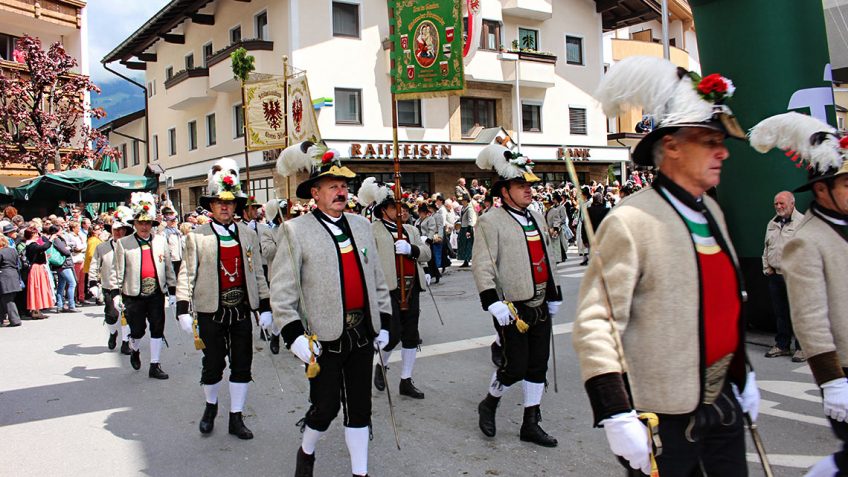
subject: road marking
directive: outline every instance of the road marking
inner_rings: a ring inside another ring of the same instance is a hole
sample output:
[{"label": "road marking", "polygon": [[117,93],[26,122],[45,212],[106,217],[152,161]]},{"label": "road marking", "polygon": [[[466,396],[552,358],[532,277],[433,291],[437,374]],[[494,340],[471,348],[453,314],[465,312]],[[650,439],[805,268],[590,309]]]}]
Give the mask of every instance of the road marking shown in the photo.
[{"label": "road marking", "polygon": [[[813,383],[788,381],[767,380],[765,381],[757,381],[758,387],[762,390],[778,394],[792,398],[821,404],[822,400],[818,393],[819,387]],[[815,394],[809,394],[812,390]]]},{"label": "road marking", "polygon": [[804,365],[802,366],[797,368],[792,371],[792,372],[810,375],[812,375],[812,372],[808,365]]},{"label": "road marking", "polygon": [[563,274],[561,273],[560,275],[566,278],[582,278],[585,274],[585,272],[581,272],[577,273]]},{"label": "road marking", "polygon": [[[772,465],[786,467],[802,469],[806,469],[812,466],[817,462],[826,456],[812,456],[802,455],[780,454],[776,454],[768,453],[768,460]],[[759,456],[755,453],[747,453],[746,456],[748,462],[760,464]]]},{"label": "road marking", "polygon": [[[421,351],[417,354],[417,358],[423,358],[437,356],[481,348],[488,348],[495,339],[496,335],[490,335],[481,337],[467,339],[425,346],[422,346]],[[564,324],[554,325],[553,330],[554,335],[559,335],[571,333],[573,325],[572,323],[566,323]],[[400,353],[393,353],[388,362],[392,363],[401,361]]]},{"label": "road marking", "polygon": [[780,405],[780,403],[768,400],[761,399],[760,404],[759,413],[763,415],[768,415],[821,426],[825,427],[829,427],[829,424],[825,418],[821,417],[815,417],[789,411],[780,410],[775,408],[776,406]]}]

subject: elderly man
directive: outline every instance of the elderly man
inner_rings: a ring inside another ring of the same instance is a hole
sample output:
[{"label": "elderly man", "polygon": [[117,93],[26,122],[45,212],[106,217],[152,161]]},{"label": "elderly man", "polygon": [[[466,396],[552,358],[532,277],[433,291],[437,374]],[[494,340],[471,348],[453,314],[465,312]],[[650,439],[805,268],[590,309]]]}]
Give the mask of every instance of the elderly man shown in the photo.
[{"label": "elderly man", "polygon": [[804,216],[795,209],[795,197],[790,191],[782,191],[775,196],[774,200],[775,216],[768,224],[765,236],[765,244],[762,258],[763,272],[767,277],[772,306],[776,321],[777,333],[775,339],[775,345],[765,354],[765,358],[771,358],[792,355],[792,362],[802,362],[806,360],[796,337],[794,356],[790,348],[793,334],[789,311],[789,305],[786,287],[782,267],[782,258],[785,245],[794,235],[795,231]]},{"label": "elderly man", "polygon": [[722,165],[729,155],[723,140],[729,135],[745,137],[726,105],[714,104],[728,96],[705,86],[708,94],[695,88],[696,77],[665,60],[634,56],[615,65],[600,84],[598,96],[608,116],[619,114],[619,105],[642,106],[641,75],[649,75],[650,86],[669,96],[651,98],[652,105],[673,105],[657,117],[659,126],[638,144],[632,157],[638,165],[657,165],[660,171],[653,188],[631,195],[606,216],[592,247],[593,256],[580,288],[573,341],[596,424],[604,428],[611,450],[632,468],[651,475],[650,445],[636,411],[658,414],[663,452],[655,458],[660,475],[688,476],[703,472],[707,475],[746,476],[747,468],[743,418],[744,412],[756,419],[759,398],[753,372],[749,370],[744,344],[745,325],[741,312],[744,292],[737,260],[719,205],[705,193],[719,183]]},{"label": "elderly man", "polygon": [[781,147],[800,151],[801,160],[809,164],[808,181],[794,192],[812,191],[814,200],[810,208],[796,226],[795,234],[786,244],[783,251],[782,271],[785,275],[794,330],[805,351],[814,380],[821,388],[824,412],[836,436],[842,443],[842,449],[816,463],[806,475],[812,477],[848,475],[848,365],[848,274],[848,162],[843,144],[848,140],[829,125],[811,117],[796,113],[786,113],[763,120],[751,131],[751,143],[759,152],[765,152],[776,146],[779,137]]},{"label": "elderly man", "polygon": [[184,261],[179,273],[177,312],[181,328],[190,334],[194,329],[194,320],[189,312],[191,305],[197,316],[197,331],[204,344],[201,377],[200,381],[205,395],[205,409],[199,424],[199,431],[203,434],[212,433],[218,409],[218,394],[227,360],[230,368],[229,385],[230,398],[229,433],[247,441],[255,436],[243,422],[243,411],[250,382],[253,352],[252,339],[252,313],[260,311],[259,324],[264,328],[270,327],[272,320],[268,289],[263,270],[258,236],[244,223],[233,223],[239,208],[244,207],[248,199],[240,190],[238,167],[231,158],[218,160],[207,175],[207,195],[200,197],[201,206],[212,211],[212,221],[197,228],[187,236]]},{"label": "elderly man", "polygon": [[388,344],[392,308],[371,225],[363,216],[342,213],[348,200],[348,180],[355,177],[355,173],[341,164],[338,152],[305,141],[287,148],[278,159],[277,170],[285,178],[305,170],[309,175],[296,189],[297,197],[304,200],[314,199],[317,209],[284,223],[278,233],[278,246],[271,273],[271,299],[274,315],[273,331],[282,330],[282,338],[293,353],[308,366],[310,408],[302,421],[302,443],[297,453],[295,477],[309,477],[313,475],[316,445],[342,407],[344,412],[344,434],[350,457],[352,475],[366,476],[371,416],[371,368],[375,348],[382,349]]}]

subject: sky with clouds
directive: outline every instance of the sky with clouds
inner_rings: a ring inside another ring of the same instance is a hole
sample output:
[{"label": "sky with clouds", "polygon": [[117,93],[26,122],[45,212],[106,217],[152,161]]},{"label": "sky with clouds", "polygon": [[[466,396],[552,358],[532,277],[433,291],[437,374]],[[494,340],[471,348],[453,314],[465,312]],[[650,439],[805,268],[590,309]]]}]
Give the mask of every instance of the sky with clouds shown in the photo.
[{"label": "sky with clouds", "polygon": [[[100,60],[134,32],[166,4],[170,0],[126,0],[122,1],[108,0],[89,0],[86,7],[88,18],[90,73],[94,83],[100,85],[121,80],[116,76],[102,68]],[[111,68],[135,78],[143,78],[143,71],[132,71],[121,67],[119,62],[110,64]]]}]

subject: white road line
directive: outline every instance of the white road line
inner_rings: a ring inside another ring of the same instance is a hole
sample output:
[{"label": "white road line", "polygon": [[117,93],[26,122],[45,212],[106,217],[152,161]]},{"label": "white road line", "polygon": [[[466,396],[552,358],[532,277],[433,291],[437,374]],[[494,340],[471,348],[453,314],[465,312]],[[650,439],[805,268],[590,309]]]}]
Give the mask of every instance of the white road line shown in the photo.
[{"label": "white road line", "polygon": [[[448,354],[482,348],[488,348],[495,339],[494,335],[479,337],[425,346],[422,346],[421,351],[417,354],[417,358],[423,358]],[[571,333],[573,324],[571,323],[554,325],[553,332],[555,335],[559,335]],[[400,353],[393,353],[389,361],[391,363],[401,361]]]},{"label": "white road line", "polygon": [[[778,454],[768,453],[768,460],[772,465],[792,468],[807,469],[826,456],[789,455],[791,454]],[[755,453],[747,453],[746,456],[748,462],[759,464],[760,463],[759,456]]]},{"label": "white road line", "polygon": [[804,365],[792,370],[792,372],[810,375],[812,375],[812,372],[808,365]]},{"label": "white road line", "polygon": [[775,409],[780,403],[768,400],[761,399],[759,413],[764,415],[768,415],[816,425],[825,427],[829,427],[829,424],[825,418],[821,417],[816,417],[784,410]]},{"label": "white road line", "polygon": [[561,273],[560,275],[567,278],[582,278],[585,274],[585,272],[581,272],[577,273],[563,274]]},{"label": "white road line", "polygon": [[784,381],[774,380],[765,380],[761,381],[757,380],[757,385],[762,390],[789,397],[810,402],[821,403],[822,401],[820,394],[818,394],[819,387],[815,383],[805,382]]}]

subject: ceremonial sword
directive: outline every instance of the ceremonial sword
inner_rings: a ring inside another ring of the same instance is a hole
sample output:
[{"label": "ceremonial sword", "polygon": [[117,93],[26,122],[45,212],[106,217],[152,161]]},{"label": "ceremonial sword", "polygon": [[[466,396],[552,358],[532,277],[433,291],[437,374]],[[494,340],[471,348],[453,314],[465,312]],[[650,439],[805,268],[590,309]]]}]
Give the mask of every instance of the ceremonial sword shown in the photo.
[{"label": "ceremonial sword", "polygon": [[429,293],[434,304],[435,309],[442,326],[446,325],[445,324],[444,322],[438,306],[431,289],[429,284],[425,284],[426,288]]},{"label": "ceremonial sword", "polygon": [[385,385],[385,390],[387,395],[388,403],[390,414],[390,419],[394,433],[395,438],[398,451],[401,450],[395,416],[393,403],[389,389],[385,363],[383,359],[381,351],[378,349],[376,354],[378,355],[380,362],[380,366],[384,381]]},{"label": "ceremonial sword", "polygon": [[762,440],[758,430],[758,426],[753,421],[749,413],[744,414],[746,424],[750,432],[750,433],[766,477],[773,477],[774,475],[767,457],[767,454]]},{"label": "ceremonial sword", "polygon": [[[283,395],[284,393],[283,386],[281,382],[280,376],[274,359],[273,358],[273,354],[268,354],[269,358],[272,364],[272,368],[274,369],[280,390]],[[259,313],[254,309],[252,312],[256,321],[258,322],[258,317]]]}]

